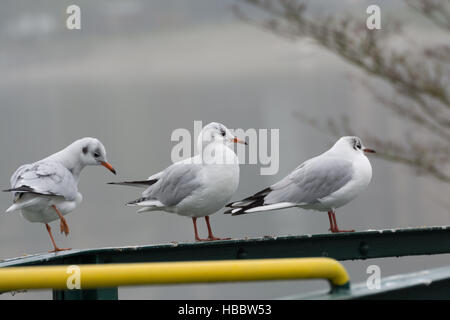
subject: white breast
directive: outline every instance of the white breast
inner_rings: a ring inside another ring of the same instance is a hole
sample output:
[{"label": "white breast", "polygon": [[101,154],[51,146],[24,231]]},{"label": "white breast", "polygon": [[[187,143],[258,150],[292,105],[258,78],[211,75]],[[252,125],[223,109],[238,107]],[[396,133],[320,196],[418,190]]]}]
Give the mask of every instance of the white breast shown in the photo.
[{"label": "white breast", "polygon": [[194,217],[201,217],[212,214],[224,207],[231,199],[237,189],[239,182],[239,166],[238,159],[234,152],[227,147],[223,146],[216,155],[221,157],[224,155],[231,161],[226,163],[220,162],[209,164],[205,164],[200,174],[203,182],[203,187],[197,190],[189,197],[185,199],[177,205],[176,212],[179,214]]},{"label": "white breast", "polygon": [[336,209],[346,204],[352,200],[357,196],[367,187],[371,180],[372,174],[372,168],[370,163],[368,159],[365,155],[361,154],[360,156],[356,157],[353,162],[353,170],[354,170],[352,179],[345,185],[340,189],[336,191],[330,195],[322,199],[320,203],[320,208],[317,209],[326,211],[330,209]]}]

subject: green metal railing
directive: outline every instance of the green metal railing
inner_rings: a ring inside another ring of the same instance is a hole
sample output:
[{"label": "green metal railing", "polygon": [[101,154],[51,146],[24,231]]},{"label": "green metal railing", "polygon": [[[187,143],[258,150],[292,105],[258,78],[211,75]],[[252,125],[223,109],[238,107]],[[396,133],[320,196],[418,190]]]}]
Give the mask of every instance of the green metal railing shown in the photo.
[{"label": "green metal railing", "polygon": [[[155,245],[77,250],[72,250],[65,252],[35,255],[0,261],[0,267],[59,265],[70,265],[152,262],[224,260],[247,259],[266,259],[316,257],[329,257],[340,261],[404,256],[442,254],[450,253],[450,226],[403,229],[379,230],[349,233],[270,237],[194,243],[175,243]],[[117,298],[117,287],[107,289],[79,290],[53,290],[53,299],[112,299]],[[446,286],[446,272],[438,272],[443,278],[434,282]],[[357,297],[358,285],[353,285],[350,295],[345,297]],[[447,285],[447,296],[449,299],[450,285]],[[392,291],[386,291],[386,295],[393,295]],[[368,292],[369,296],[374,296],[376,292]],[[428,271],[434,274],[436,271]]]},{"label": "green metal railing", "polygon": [[450,266],[431,269],[404,274],[385,277],[381,279],[379,288],[369,288],[366,283],[353,284],[350,290],[343,290],[336,292],[321,291],[312,293],[295,295],[281,298],[289,300],[308,299],[333,300],[344,300],[403,299],[450,299]]}]

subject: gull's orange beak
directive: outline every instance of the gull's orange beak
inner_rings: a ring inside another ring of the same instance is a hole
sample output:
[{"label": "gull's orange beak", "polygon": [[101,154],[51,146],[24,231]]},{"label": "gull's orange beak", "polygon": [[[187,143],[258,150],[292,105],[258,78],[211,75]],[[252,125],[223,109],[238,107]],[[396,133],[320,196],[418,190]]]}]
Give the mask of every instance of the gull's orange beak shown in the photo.
[{"label": "gull's orange beak", "polygon": [[371,149],[366,148],[362,150],[366,153],[376,153],[376,151],[372,149]]},{"label": "gull's orange beak", "polygon": [[249,144],[245,141],[239,139],[235,137],[236,138],[232,139],[233,144],[234,143],[238,143],[247,145]]},{"label": "gull's orange beak", "polygon": [[109,170],[114,174],[116,175],[116,172],[114,168],[107,162],[102,161],[100,162],[102,166],[103,166]]}]

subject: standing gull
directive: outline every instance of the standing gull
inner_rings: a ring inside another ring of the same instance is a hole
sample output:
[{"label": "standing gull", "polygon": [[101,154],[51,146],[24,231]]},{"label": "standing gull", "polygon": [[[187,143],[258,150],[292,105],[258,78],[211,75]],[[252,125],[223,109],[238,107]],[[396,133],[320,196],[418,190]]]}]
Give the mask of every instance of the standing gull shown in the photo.
[{"label": "standing gull", "polygon": [[70,249],[62,249],[57,246],[52,235],[49,222],[60,219],[60,232],[69,235],[69,228],[64,216],[75,209],[82,200],[82,195],[78,191],[79,176],[83,168],[88,165],[102,165],[115,174],[115,169],[106,161],[106,152],[102,143],[94,138],[84,138],[74,142],[64,149],[44,159],[34,163],[23,165],[17,169],[11,178],[11,189],[3,191],[13,193],[13,205],[6,210],[7,213],[20,210],[25,219],[31,222],[37,222],[44,223],[48,232],[54,248],[50,253]]},{"label": "standing gull", "polygon": [[[223,124],[213,122],[205,126],[200,133],[197,143],[199,154],[193,157],[175,163],[164,170],[151,176],[146,180],[111,183],[109,184],[129,185],[147,188],[140,198],[126,205],[142,207],[137,212],[156,211],[164,211],[192,218],[196,241],[221,240],[213,235],[209,220],[209,216],[222,208],[231,198],[237,189],[239,181],[239,162],[237,156],[230,147],[232,143],[246,143],[236,138]],[[199,238],[196,221],[200,217],[204,217],[208,230],[208,239]]]},{"label": "standing gull", "polygon": [[306,161],[279,182],[245,199],[226,205],[231,208],[224,214],[240,215],[255,212],[268,211],[292,207],[297,207],[328,212],[330,231],[334,233],[341,232],[351,232],[355,230],[338,230],[335,214],[335,210],[353,200],[360,192],[366,188],[372,178],[372,167],[365,153],[372,153],[376,151],[364,147],[359,137],[346,136],[339,139],[331,149],[320,155]]}]

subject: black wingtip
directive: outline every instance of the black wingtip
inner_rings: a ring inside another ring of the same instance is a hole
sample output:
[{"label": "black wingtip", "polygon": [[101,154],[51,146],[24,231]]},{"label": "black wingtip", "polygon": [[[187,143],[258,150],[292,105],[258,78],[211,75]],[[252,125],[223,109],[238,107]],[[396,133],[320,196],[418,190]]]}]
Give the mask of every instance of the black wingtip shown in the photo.
[{"label": "black wingtip", "polygon": [[126,205],[133,205],[138,203],[144,201],[148,200],[150,198],[142,197],[140,198],[139,198],[135,200],[127,202]]},{"label": "black wingtip", "polygon": [[134,186],[140,185],[141,186],[150,186],[154,184],[159,180],[157,179],[153,179],[149,180],[142,180],[130,181],[112,182],[108,182],[107,184],[115,185]]},{"label": "black wingtip", "polygon": [[[231,209],[224,212],[224,214],[230,215],[233,216],[245,214],[247,214],[247,212],[241,208],[236,208],[232,209]],[[240,210],[238,211],[237,211],[233,213],[234,212],[232,211],[238,209]]]},{"label": "black wingtip", "polygon": [[24,185],[21,186],[16,188],[12,188],[4,190],[1,191],[5,192],[34,192],[36,191],[32,188],[28,186]]}]

